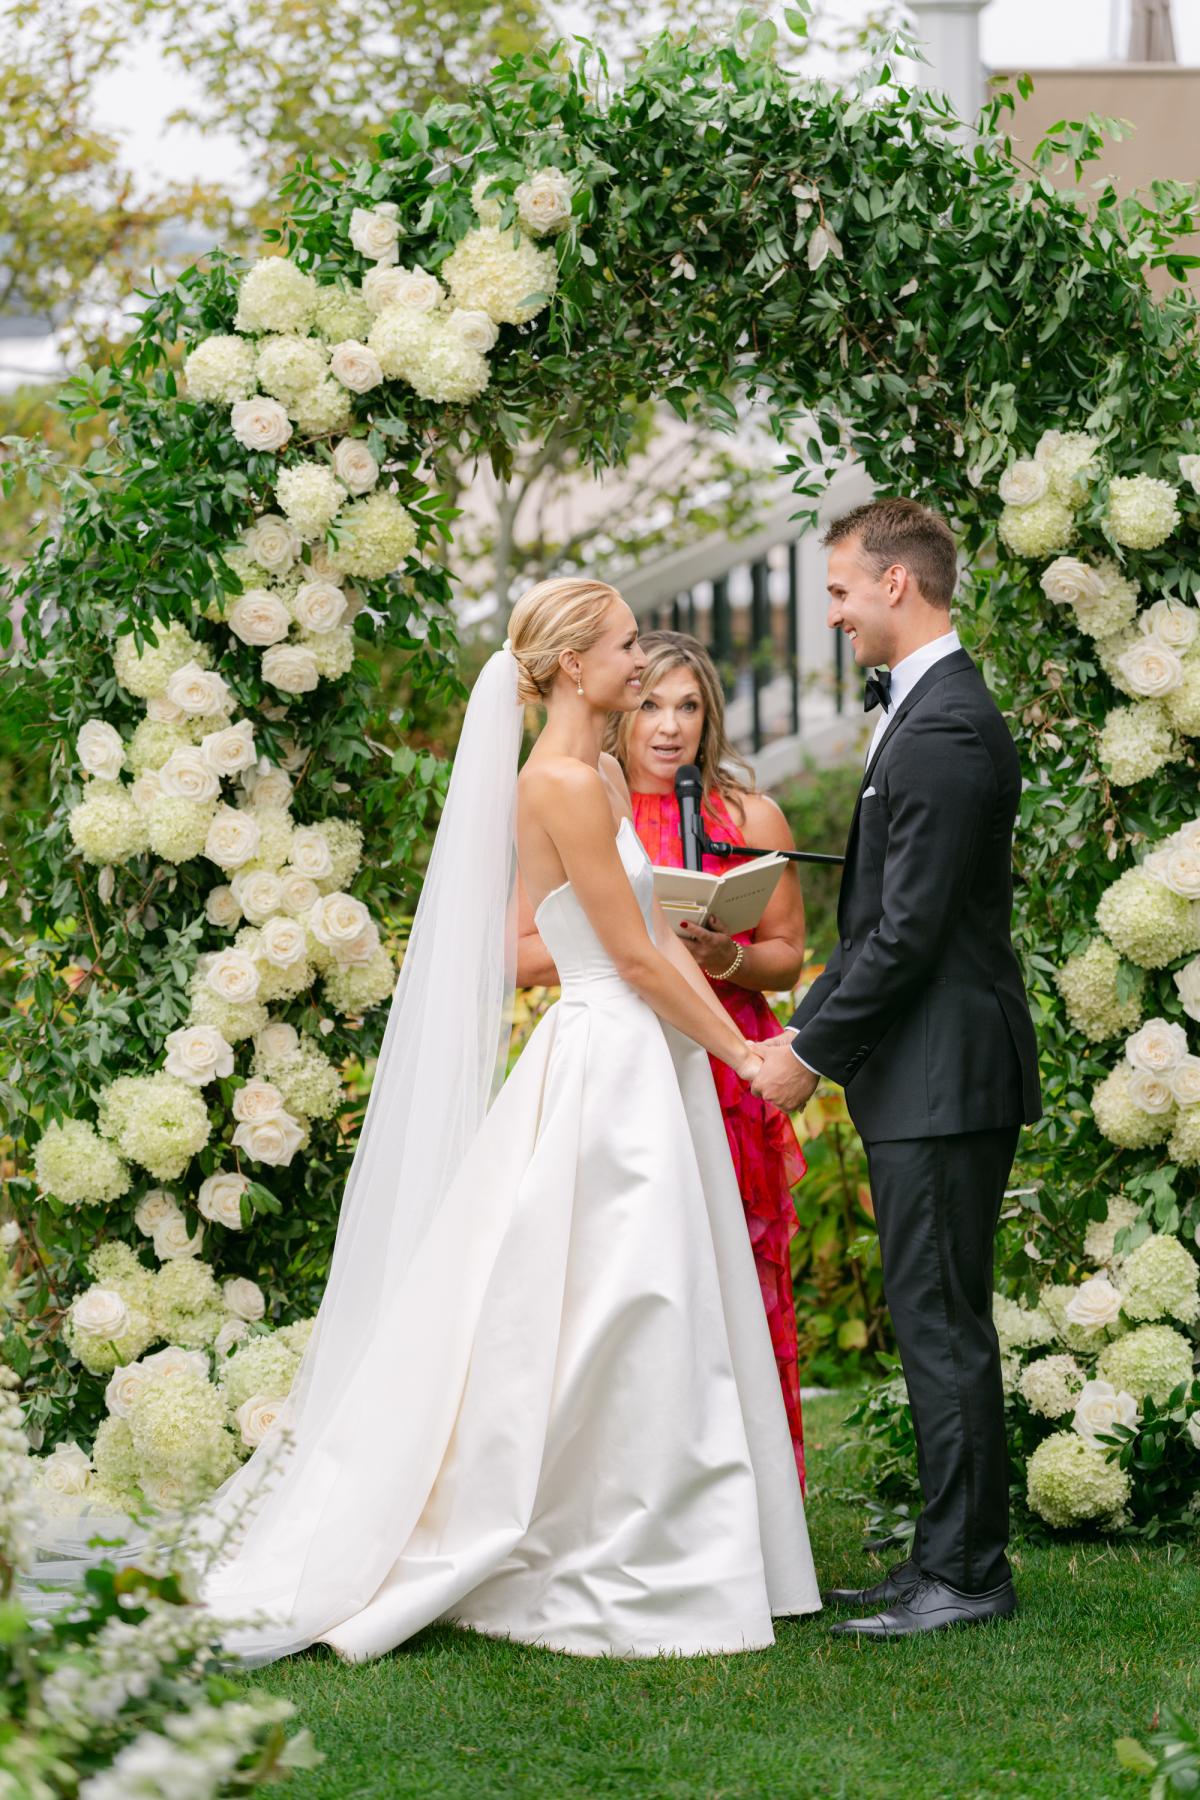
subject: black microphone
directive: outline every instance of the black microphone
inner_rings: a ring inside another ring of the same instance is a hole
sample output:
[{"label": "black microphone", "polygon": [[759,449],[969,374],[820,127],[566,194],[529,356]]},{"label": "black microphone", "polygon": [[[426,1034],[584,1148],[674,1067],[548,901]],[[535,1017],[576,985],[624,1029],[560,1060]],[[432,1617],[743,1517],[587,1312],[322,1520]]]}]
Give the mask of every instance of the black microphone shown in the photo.
[{"label": "black microphone", "polygon": [[680,815],[681,839],[684,869],[702,871],[702,856],[706,835],[700,813],[703,789],[700,771],[696,765],[684,765],[677,770],[674,783]]}]

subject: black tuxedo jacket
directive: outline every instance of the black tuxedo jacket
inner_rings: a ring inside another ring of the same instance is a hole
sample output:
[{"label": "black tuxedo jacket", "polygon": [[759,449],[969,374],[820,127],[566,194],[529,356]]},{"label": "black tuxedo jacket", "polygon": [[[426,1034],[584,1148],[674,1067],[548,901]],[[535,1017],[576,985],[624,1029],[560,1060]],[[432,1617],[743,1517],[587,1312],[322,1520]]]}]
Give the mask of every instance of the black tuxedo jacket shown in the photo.
[{"label": "black tuxedo jacket", "polygon": [[896,710],[864,776],[850,830],[838,907],[839,945],[790,1022],[798,1031],[791,1047],[808,1064],[844,1086],[850,1115],[866,1141],[946,1135],[1034,1122],[1041,1115],[1035,1034],[1011,937],[1013,828],[1021,787],[1019,758],[1005,723],[969,654],[957,649],[929,668]]}]

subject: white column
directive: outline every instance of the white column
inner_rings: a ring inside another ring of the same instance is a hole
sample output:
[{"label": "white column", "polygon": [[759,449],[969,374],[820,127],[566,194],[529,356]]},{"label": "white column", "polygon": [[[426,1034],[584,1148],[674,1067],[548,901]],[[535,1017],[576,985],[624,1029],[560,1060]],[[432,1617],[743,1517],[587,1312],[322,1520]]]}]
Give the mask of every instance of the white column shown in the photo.
[{"label": "white column", "polygon": [[973,122],[985,99],[985,83],[980,48],[980,14],[990,0],[909,0],[910,11],[915,15],[915,35],[923,44],[928,64],[908,64],[913,81],[946,94],[962,119]]}]

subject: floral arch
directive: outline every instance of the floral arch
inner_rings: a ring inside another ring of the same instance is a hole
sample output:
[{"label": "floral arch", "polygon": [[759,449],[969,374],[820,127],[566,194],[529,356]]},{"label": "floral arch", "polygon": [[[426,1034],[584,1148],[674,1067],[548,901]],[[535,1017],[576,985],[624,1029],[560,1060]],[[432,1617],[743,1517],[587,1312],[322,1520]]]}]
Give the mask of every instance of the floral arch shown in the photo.
[{"label": "floral arch", "polygon": [[[1027,773],[1017,864],[1020,936],[1043,1045],[1048,1117],[1031,1140],[1000,1325],[1010,1363],[1016,1454],[1031,1457],[1031,1499],[1049,1523],[1181,1520],[1194,1479],[1200,1388],[1191,1387],[1200,1217],[1200,836],[1195,739],[1200,735],[1200,481],[1195,314],[1176,240],[1191,225],[1187,191],[1163,183],[1145,202],[1059,193],[1045,171],[1062,154],[1082,167],[1100,146],[1094,125],[1067,126],[1028,168],[1004,139],[1004,96],[965,144],[942,103],[894,84],[887,50],[849,94],[784,72],[769,24],[743,41],[709,50],[661,40],[616,90],[591,47],[504,63],[470,103],[394,117],[369,163],[295,170],[273,253],[245,268],[218,253],[148,300],[136,337],[113,367],[79,373],[61,399],[73,419],[111,414],[108,446],[65,483],[62,522],[20,575],[29,688],[50,718],[57,792],[52,818],[28,821],[36,851],[27,975],[9,1031],[11,1100],[27,1121],[17,1147],[15,1273],[24,1305],[6,1333],[53,1489],[163,1505],[211,1487],[257,1439],[292,1378],[321,1286],[369,1059],[393,982],[399,915],[446,769],[404,743],[409,711],[379,709],[371,657],[399,649],[412,693],[456,689],[450,581],[437,554],[453,535],[437,474],[446,454],[487,456],[502,474],[516,442],[547,430],[571,392],[583,453],[598,471],[623,457],[636,398],[729,428],[741,395],[767,404],[802,508],[813,507],[833,465],[856,455],[879,488],[920,497],[952,515],[966,552],[961,625],[1013,725]],[[1115,1419],[1120,1463],[1094,1437]],[[1165,299],[1151,295],[1149,268],[1170,277]]]}]

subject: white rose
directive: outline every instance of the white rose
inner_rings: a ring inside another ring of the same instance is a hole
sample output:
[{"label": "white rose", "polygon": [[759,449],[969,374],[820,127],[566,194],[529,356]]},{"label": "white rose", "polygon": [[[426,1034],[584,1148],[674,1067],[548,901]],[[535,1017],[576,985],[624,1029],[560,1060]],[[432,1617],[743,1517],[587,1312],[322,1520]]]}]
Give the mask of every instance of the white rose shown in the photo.
[{"label": "white rose", "polygon": [[390,269],[386,274],[376,270],[374,283],[369,275],[363,285],[364,298],[373,311],[379,312],[391,306],[403,306],[415,312],[424,313],[435,311],[445,298],[445,292],[438,278],[419,267]]},{"label": "white rose", "polygon": [[130,784],[129,793],[134,804],[141,812],[148,813],[157,799],[161,796],[162,788],[159,771],[145,771]]},{"label": "white rose", "polygon": [[223,869],[234,870],[253,859],[259,852],[261,835],[258,823],[250,813],[223,805],[218,810],[209,826],[204,849],[204,855]]},{"label": "white rose", "polygon": [[237,1148],[244,1150],[251,1159],[273,1166],[287,1167],[304,1140],[304,1130],[291,1115],[283,1112],[266,1119],[239,1124],[233,1133],[232,1144]]},{"label": "white rose", "polygon": [[380,264],[365,275],[361,284],[361,296],[371,314],[378,314],[391,306],[399,303],[399,294],[408,272],[397,267]]},{"label": "white rose", "polygon": [[1105,590],[1104,580],[1099,572],[1077,558],[1062,556],[1050,563],[1040,578],[1040,584],[1047,597],[1056,603],[1070,604],[1083,600],[1095,600],[1101,598]]},{"label": "white rose", "polygon": [[175,671],[168,680],[167,695],[186,715],[200,717],[227,712],[231,705],[231,697],[227,685],[218,673],[203,669],[193,660]]},{"label": "white rose", "polygon": [[1163,1019],[1152,1019],[1126,1040],[1125,1053],[1130,1066],[1154,1075],[1160,1075],[1176,1067],[1188,1053],[1187,1033],[1183,1027]]},{"label": "white rose", "polygon": [[71,1325],[78,1334],[100,1340],[118,1339],[129,1325],[129,1309],[121,1295],[114,1290],[95,1285],[75,1297],[70,1308]]},{"label": "white rose", "polygon": [[197,1198],[198,1209],[203,1217],[230,1230],[242,1230],[241,1198],[250,1186],[248,1178],[238,1172],[218,1171],[201,1184]]},{"label": "white rose", "polygon": [[275,967],[287,970],[304,962],[307,951],[307,940],[304,927],[297,919],[278,916],[267,920],[262,929],[259,951],[261,958]]},{"label": "white rose", "polygon": [[302,693],[314,690],[319,683],[319,670],[314,652],[305,646],[280,644],[264,651],[261,666],[263,679],[285,693]]},{"label": "white rose", "polygon": [[246,1340],[249,1335],[249,1327],[244,1320],[229,1318],[222,1326],[213,1342],[213,1352],[218,1363],[238,1344]]},{"label": "white rose", "polygon": [[351,244],[363,256],[378,263],[390,264],[397,262],[399,230],[397,219],[398,207],[390,203],[382,203],[373,209],[354,208],[351,215],[349,233]]},{"label": "white rose", "polygon": [[322,578],[303,583],[297,590],[293,598],[292,605],[295,619],[306,631],[321,632],[331,630],[340,623],[346,609],[346,600],[342,589],[330,580]]},{"label": "white rose", "polygon": [[1183,1009],[1190,1018],[1200,1021],[1200,956],[1191,960],[1180,970],[1176,972],[1173,978]]},{"label": "white rose", "polygon": [[272,1020],[253,1038],[255,1049],[268,1061],[292,1055],[300,1046],[300,1036],[295,1027],[283,1020]]},{"label": "white rose", "polygon": [[494,347],[498,337],[498,328],[488,313],[477,309],[454,308],[450,313],[447,320],[448,327],[459,339],[464,346],[485,355]]},{"label": "white rose", "polygon": [[87,773],[100,779],[113,781],[117,780],[124,765],[125,753],[123,740],[113,726],[101,720],[90,720],[81,727],[76,740],[76,752],[80,764]]},{"label": "white rose", "polygon": [[168,797],[201,803],[215,800],[220,795],[220,781],[200,749],[188,747],[175,750],[159,770],[160,793]]},{"label": "white rose", "polygon": [[202,755],[219,776],[232,777],[253,764],[256,758],[252,721],[244,718],[233,725],[205,735],[202,739],[200,747]]},{"label": "white rose", "polygon": [[226,615],[226,622],[233,633],[242,643],[254,647],[266,647],[277,643],[286,637],[291,623],[290,614],[279,596],[267,589],[254,588],[237,597],[231,605]]},{"label": "white rose", "polygon": [[542,236],[562,230],[571,220],[573,185],[569,176],[559,168],[542,168],[515,190],[519,222],[533,235]]},{"label": "white rose", "polygon": [[209,1366],[205,1352],[198,1350],[185,1350],[177,1346],[169,1346],[160,1351],[141,1358],[141,1367],[154,1378],[174,1379],[185,1376],[194,1376],[204,1379],[208,1378]]},{"label": "white rose", "polygon": [[261,1289],[253,1282],[246,1278],[234,1278],[224,1281],[222,1289],[226,1310],[236,1318],[253,1324],[259,1321],[265,1316],[265,1299]]},{"label": "white rose", "polygon": [[1050,429],[1043,433],[1035,447],[1034,458],[1038,463],[1048,462],[1055,454],[1062,444],[1065,436],[1060,430]]},{"label": "white rose", "polygon": [[1183,1057],[1177,1065],[1170,1070],[1166,1078],[1174,1099],[1178,1105],[1186,1107],[1200,1106],[1200,1056],[1190,1054]]},{"label": "white rose", "polygon": [[1166,887],[1185,898],[1192,899],[1200,898],[1200,850],[1182,842],[1175,841],[1145,858],[1145,866]]},{"label": "white rose", "polygon": [[257,995],[260,982],[259,972],[255,960],[244,950],[232,947],[215,955],[207,966],[204,977],[205,985],[221,999],[235,1004],[253,1000]]},{"label": "white rose", "polygon": [[1177,652],[1182,652],[1193,644],[1200,629],[1200,611],[1176,598],[1166,596],[1156,601],[1141,614],[1138,621],[1141,630]]},{"label": "white rose", "polygon": [[270,513],[262,516],[242,534],[242,543],[255,564],[270,574],[282,574],[287,572],[300,554],[301,540],[290,522],[280,514]]},{"label": "white rose", "polygon": [[244,1444],[251,1448],[258,1447],[277,1420],[285,1403],[285,1397],[270,1397],[254,1394],[237,1408],[234,1416]]},{"label": "white rose", "polygon": [[155,1229],[165,1219],[179,1214],[179,1207],[171,1195],[163,1188],[155,1188],[147,1192],[136,1208],[134,1218],[136,1226],[143,1235],[152,1236]]},{"label": "white rose", "polygon": [[216,1026],[199,1024],[181,1027],[169,1034],[165,1041],[168,1054],[164,1065],[166,1072],[197,1087],[202,1087],[212,1080],[232,1076],[234,1065],[233,1050]]},{"label": "white rose", "polygon": [[1116,666],[1131,690],[1137,695],[1148,698],[1156,698],[1173,691],[1184,682],[1183,664],[1175,651],[1155,638],[1147,635],[1126,650],[1116,659]]},{"label": "white rose", "polygon": [[246,871],[240,871],[233,877],[232,892],[241,911],[251,923],[262,924],[281,909],[283,898],[283,884],[279,876],[267,870],[254,869]]},{"label": "white rose", "polygon": [[312,827],[299,827],[294,831],[289,848],[289,866],[299,874],[318,882],[332,873],[332,858],[328,843],[320,831]]},{"label": "white rose", "polygon": [[233,1097],[232,1110],[235,1118],[244,1122],[257,1122],[275,1117],[285,1110],[283,1097],[279,1089],[272,1084],[254,1076],[244,1084]]},{"label": "white rose", "polygon": [[219,929],[231,929],[241,922],[242,912],[231,887],[226,884],[212,888],[206,898],[205,911],[208,922]]},{"label": "white rose", "polygon": [[152,1377],[139,1362],[115,1368],[105,1391],[105,1399],[108,1412],[114,1417],[128,1419],[133,1403],[138,1395]]},{"label": "white rose", "polygon": [[277,400],[261,395],[256,395],[246,400],[235,402],[231,409],[230,420],[233,434],[243,446],[252,451],[269,452],[277,451],[287,444],[292,434],[292,427],[287,412]]},{"label": "white rose", "polygon": [[183,709],[168,698],[165,694],[147,698],[145,705],[146,717],[156,722],[173,723],[183,717]]},{"label": "white rose", "polygon": [[74,1441],[59,1444],[41,1463],[38,1471],[41,1484],[50,1491],[59,1495],[73,1497],[82,1495],[87,1489],[92,1467],[87,1455]]},{"label": "white rose", "polygon": [[347,955],[373,924],[368,908],[360,901],[344,893],[335,891],[322,897],[309,912],[306,922],[314,937],[340,960],[367,960],[367,957]]},{"label": "white rose", "polygon": [[1141,1069],[1134,1069],[1130,1075],[1127,1090],[1129,1097],[1138,1108],[1152,1116],[1159,1116],[1169,1112],[1175,1103],[1169,1081],[1169,1075],[1155,1075]]},{"label": "white rose", "polygon": [[15,1220],[9,1220],[0,1226],[0,1247],[6,1251],[14,1249],[20,1240],[21,1234],[20,1227]]},{"label": "white rose", "polygon": [[356,340],[346,340],[334,349],[330,364],[331,373],[342,385],[356,393],[366,392],[380,384],[383,379],[382,367],[374,351]]},{"label": "white rose", "polygon": [[287,808],[292,800],[293,786],[291,778],[282,768],[264,767],[261,758],[258,771],[243,775],[243,787],[257,805],[282,808]]},{"label": "white rose", "polygon": [[320,891],[315,880],[305,874],[284,872],[283,881],[282,906],[284,911],[294,917],[303,917],[320,897]]},{"label": "white rose", "polygon": [[194,1233],[190,1233],[184,1216],[181,1212],[178,1216],[165,1219],[155,1229],[152,1235],[154,1249],[160,1260],[166,1261],[197,1256],[202,1248],[204,1232],[202,1226],[198,1226]]},{"label": "white rose", "polygon": [[1006,505],[1023,506],[1036,502],[1046,494],[1049,479],[1041,463],[1026,459],[1014,462],[1003,472],[998,485],[999,496]]},{"label": "white rose", "polygon": [[1200,455],[1184,455],[1179,458],[1179,470],[1181,479],[1190,483],[1194,491],[1200,493]]},{"label": "white rose", "polygon": [[378,462],[362,439],[346,437],[339,442],[333,454],[333,470],[339,481],[353,494],[362,494],[371,489],[377,481],[380,471]]},{"label": "white rose", "polygon": [[1111,1435],[1114,1423],[1135,1428],[1139,1417],[1136,1401],[1127,1393],[1117,1391],[1110,1383],[1100,1380],[1088,1380],[1077,1398],[1073,1420],[1074,1429],[1089,1442],[1097,1445],[1099,1434]]},{"label": "white rose", "polygon": [[1121,1301],[1118,1291],[1105,1276],[1095,1276],[1082,1283],[1064,1309],[1066,1321],[1084,1330],[1095,1331],[1112,1324],[1119,1317]]}]

